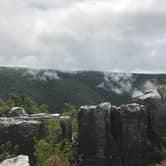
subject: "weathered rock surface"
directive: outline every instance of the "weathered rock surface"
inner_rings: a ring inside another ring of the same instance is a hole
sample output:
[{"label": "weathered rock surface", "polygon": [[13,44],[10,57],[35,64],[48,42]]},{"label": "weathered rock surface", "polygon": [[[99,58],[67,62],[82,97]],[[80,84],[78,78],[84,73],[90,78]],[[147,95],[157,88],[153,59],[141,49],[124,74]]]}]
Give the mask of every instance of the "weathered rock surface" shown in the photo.
[{"label": "weathered rock surface", "polygon": [[[161,137],[166,136],[166,111],[164,107],[164,103],[161,98],[161,97],[158,92],[154,90],[149,90],[151,91],[145,91],[144,95],[138,96],[135,98],[133,99],[138,103],[144,104],[147,110],[148,116],[147,115],[148,123],[148,134],[150,151],[155,151],[155,149],[160,147]],[[152,155],[151,158],[155,160],[159,157],[157,155],[155,152],[154,154],[150,153]],[[163,160],[161,159],[159,158],[159,160]],[[163,159],[165,159],[164,157]]]},{"label": "weathered rock surface", "polygon": [[25,108],[19,107],[14,107],[9,111],[8,115],[12,117],[17,116],[27,116],[28,115],[24,109]]},{"label": "weathered rock surface", "polygon": [[0,166],[30,166],[29,159],[29,157],[27,156],[21,155],[10,159],[4,160],[4,161],[0,163]]},{"label": "weathered rock surface", "polygon": [[78,123],[79,131],[78,135],[79,147],[79,153],[82,154],[84,159],[83,166],[137,166],[148,166],[149,162],[157,159],[156,153],[153,154],[154,148],[160,145],[155,145],[160,143],[160,138],[166,134],[166,112],[160,96],[156,91],[147,91],[144,93],[139,93],[140,95],[136,96],[133,100],[139,104],[133,103],[134,104],[123,105],[119,107],[113,106],[109,103],[103,103],[98,106],[84,106],[80,107],[78,114]]},{"label": "weathered rock surface", "polygon": [[153,90],[155,91],[146,91],[144,95],[142,96],[138,96],[138,97],[134,99],[137,103],[143,104],[145,105],[148,112],[149,128],[149,134],[153,136],[153,137],[156,136],[156,137],[160,136],[164,134],[166,134],[166,111],[164,107],[164,105],[162,101],[160,96],[157,91]]},{"label": "weathered rock surface", "polygon": [[79,148],[80,152],[84,157],[84,165],[92,166],[90,165],[98,166],[102,165],[105,166],[114,165],[118,163],[118,166],[124,165],[125,166],[142,166],[143,156],[147,139],[147,125],[146,112],[145,107],[140,105],[136,104],[127,105],[119,107],[111,107],[111,103],[103,103],[98,106],[82,106],[79,111],[78,117],[79,127],[79,132],[78,136],[79,142]]},{"label": "weathered rock surface", "polygon": [[111,104],[109,103],[104,103],[98,106],[82,106],[79,111],[78,117],[79,133],[78,137],[79,139],[79,147],[80,153],[84,155],[85,161],[86,162],[90,162],[87,160],[93,160],[93,165],[95,165],[97,166],[97,164],[101,165],[105,160],[106,139],[105,137],[106,133],[106,119],[109,119],[109,111],[111,107]]},{"label": "weathered rock surface", "polygon": [[121,135],[119,139],[121,139],[120,145],[121,157],[121,163],[125,166],[144,166],[145,161],[145,156],[147,140],[147,113],[145,107],[137,104],[131,104],[129,105],[121,106],[120,112],[121,118],[120,127],[121,131]]},{"label": "weathered rock surface", "polygon": [[17,114],[20,113],[20,109],[12,109],[15,113],[11,115],[13,115],[13,117],[1,117],[0,120],[0,144],[7,143],[5,142],[10,141],[20,147],[22,154],[32,155],[33,153],[34,139],[46,138],[48,135],[48,130],[45,126],[46,122],[52,119],[57,118],[59,119],[59,122],[62,126],[62,137],[65,138],[71,138],[72,134],[72,132],[71,121],[69,117],[64,117],[66,116],[60,117],[60,115],[58,114],[36,114],[32,115],[22,114]]}]

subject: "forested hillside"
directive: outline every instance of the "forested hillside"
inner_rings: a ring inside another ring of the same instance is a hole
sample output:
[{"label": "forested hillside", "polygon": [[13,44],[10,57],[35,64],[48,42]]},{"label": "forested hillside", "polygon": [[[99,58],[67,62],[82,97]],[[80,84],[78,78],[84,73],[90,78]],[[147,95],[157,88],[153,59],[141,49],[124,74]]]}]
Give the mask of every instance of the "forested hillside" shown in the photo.
[{"label": "forested hillside", "polygon": [[42,70],[22,68],[12,68],[0,67],[0,98],[7,99],[10,95],[14,94],[20,96],[30,97],[30,98],[38,103],[47,104],[50,112],[62,112],[64,107],[64,103],[71,103],[79,107],[80,105],[87,104],[97,104],[104,101],[109,101],[114,104],[123,104],[131,102],[131,98],[132,94],[139,90],[151,89],[160,84],[165,85],[166,83],[166,74],[137,74],[115,73],[88,71],[68,72],[64,71],[50,70]]}]

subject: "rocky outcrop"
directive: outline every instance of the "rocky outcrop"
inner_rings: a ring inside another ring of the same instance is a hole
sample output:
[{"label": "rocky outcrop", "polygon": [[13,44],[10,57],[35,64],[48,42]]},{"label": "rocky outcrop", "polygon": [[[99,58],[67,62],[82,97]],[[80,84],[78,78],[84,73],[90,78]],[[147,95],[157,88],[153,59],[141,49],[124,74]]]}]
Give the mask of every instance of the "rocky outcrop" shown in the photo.
[{"label": "rocky outcrop", "polygon": [[111,107],[111,104],[109,103],[104,103],[98,106],[82,106],[79,111],[78,117],[79,135],[78,134],[79,142],[79,147],[80,153],[84,155],[85,161],[88,163],[90,159],[92,163],[97,166],[97,162],[100,165],[105,162],[105,155],[106,145],[107,145],[105,136],[107,132],[105,131],[107,130],[106,125],[107,125],[106,122],[107,118],[109,121],[109,111]]},{"label": "rocky outcrop", "polygon": [[[161,99],[161,97],[157,91],[153,90],[148,90],[150,91],[145,91],[144,95],[141,95],[134,98],[134,101],[141,104],[144,104],[146,108],[148,114],[147,115],[148,123],[147,128],[148,126],[149,149],[150,153],[149,154],[151,155],[150,158],[155,161],[156,159],[161,160],[165,160],[165,158],[160,158],[160,157],[155,151],[160,148],[161,144],[161,138],[166,136],[166,112],[165,108],[164,103]],[[153,152],[155,153],[152,153]]]},{"label": "rocky outcrop", "polygon": [[150,92],[140,93],[141,95],[134,98],[135,103],[126,105],[118,106],[120,107],[113,106],[109,103],[103,103],[97,106],[84,106],[80,107],[78,114],[78,124],[79,130],[78,135],[79,149],[79,153],[83,155],[84,163],[81,165],[86,166],[138,166],[148,166],[150,162],[153,155],[149,157],[149,153],[152,154],[154,153],[149,151],[149,147],[152,147],[158,141],[160,137],[166,134],[165,128],[166,120],[166,112],[162,103],[161,99],[159,95],[156,91],[148,91]]},{"label": "rocky outcrop", "polygon": [[17,116],[27,116],[28,115],[24,109],[25,108],[19,107],[14,107],[9,111],[8,115],[12,117]]},{"label": "rocky outcrop", "polygon": [[120,164],[118,166],[124,165],[125,166],[141,166],[143,159],[144,148],[146,144],[147,136],[147,125],[146,112],[145,107],[137,104],[125,105],[126,106],[117,107],[113,106],[109,103],[103,103],[97,106],[82,106],[79,111],[78,117],[79,127],[79,132],[78,137],[80,154],[83,154],[84,160],[83,165],[87,165],[100,166],[100,165],[107,166],[115,164]]},{"label": "rocky outcrop", "polygon": [[[135,104],[131,104],[129,105],[121,106],[121,108],[119,110],[121,118],[120,124],[120,128],[121,130],[119,139],[121,139],[120,145],[121,157],[121,161],[122,165],[127,166],[144,166],[145,160],[144,162],[146,149],[147,139],[147,113],[145,107],[141,105]],[[114,137],[114,134],[112,134],[114,138],[115,142],[116,141],[116,137]]]},{"label": "rocky outcrop", "polygon": [[0,163],[0,166],[30,166],[29,159],[29,157],[27,156],[21,155],[10,159],[4,160],[4,161]]},{"label": "rocky outcrop", "polygon": [[64,138],[71,138],[72,136],[72,132],[71,121],[70,117],[66,116],[60,117],[60,115],[58,114],[33,114],[35,115],[21,114],[24,112],[20,112],[20,109],[12,109],[11,113],[13,110],[15,114],[11,114],[15,117],[1,117],[0,120],[0,144],[7,143],[5,142],[10,141],[14,144],[19,145],[20,149],[20,152],[23,154],[31,155],[32,157],[35,140],[36,139],[46,138],[48,135],[48,129],[46,128],[46,124],[49,120],[54,119],[59,119],[59,123],[61,124],[62,128],[62,132],[61,137]]},{"label": "rocky outcrop", "polygon": [[162,101],[160,96],[157,91],[145,91],[144,95],[140,96],[138,96],[135,98],[134,99],[137,103],[145,105],[148,113],[149,136],[150,138],[152,134],[153,137],[163,136],[161,135],[166,134],[166,124],[165,126],[166,118],[166,111],[164,107],[164,103]]}]

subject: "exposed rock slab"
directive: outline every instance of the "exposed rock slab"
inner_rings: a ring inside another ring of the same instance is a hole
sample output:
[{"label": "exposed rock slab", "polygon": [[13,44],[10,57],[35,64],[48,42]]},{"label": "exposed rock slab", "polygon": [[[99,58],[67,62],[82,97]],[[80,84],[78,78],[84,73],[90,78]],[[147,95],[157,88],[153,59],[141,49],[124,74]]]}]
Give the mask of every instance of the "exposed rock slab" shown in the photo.
[{"label": "exposed rock slab", "polygon": [[0,166],[30,166],[29,159],[29,157],[27,156],[21,155],[10,159],[4,160],[4,161],[0,163]]},{"label": "exposed rock slab", "polygon": [[25,108],[19,107],[14,107],[9,111],[8,115],[12,117],[15,116],[27,116],[28,115],[24,109]]}]

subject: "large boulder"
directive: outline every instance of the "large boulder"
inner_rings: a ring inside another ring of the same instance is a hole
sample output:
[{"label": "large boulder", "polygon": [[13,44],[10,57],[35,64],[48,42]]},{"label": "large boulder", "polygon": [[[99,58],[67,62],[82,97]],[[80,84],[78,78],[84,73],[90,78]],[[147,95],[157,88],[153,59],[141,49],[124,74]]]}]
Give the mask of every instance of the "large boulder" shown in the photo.
[{"label": "large boulder", "polygon": [[9,159],[7,159],[1,162],[0,165],[1,166],[30,166],[29,159],[29,157],[24,155],[22,155]]},{"label": "large boulder", "polygon": [[21,150],[23,154],[27,154],[31,157],[33,156],[32,153],[33,155],[35,140],[36,140],[40,138],[40,132],[42,124],[41,122],[32,120],[27,121],[25,120],[18,120],[20,121],[15,121],[15,122],[12,127],[11,125],[10,132],[11,139],[10,137],[10,139],[14,144],[19,145],[20,149]]},{"label": "large boulder", "polygon": [[27,140],[31,140],[35,137],[38,138],[39,136],[39,134],[41,123],[40,121],[28,120],[26,120],[14,118],[1,117],[0,120],[0,144],[4,143],[10,140],[18,141],[19,144],[20,138],[23,141]]},{"label": "large boulder", "polygon": [[8,116],[12,117],[17,116],[27,116],[28,115],[24,109],[25,108],[19,107],[14,107],[9,111]]}]

